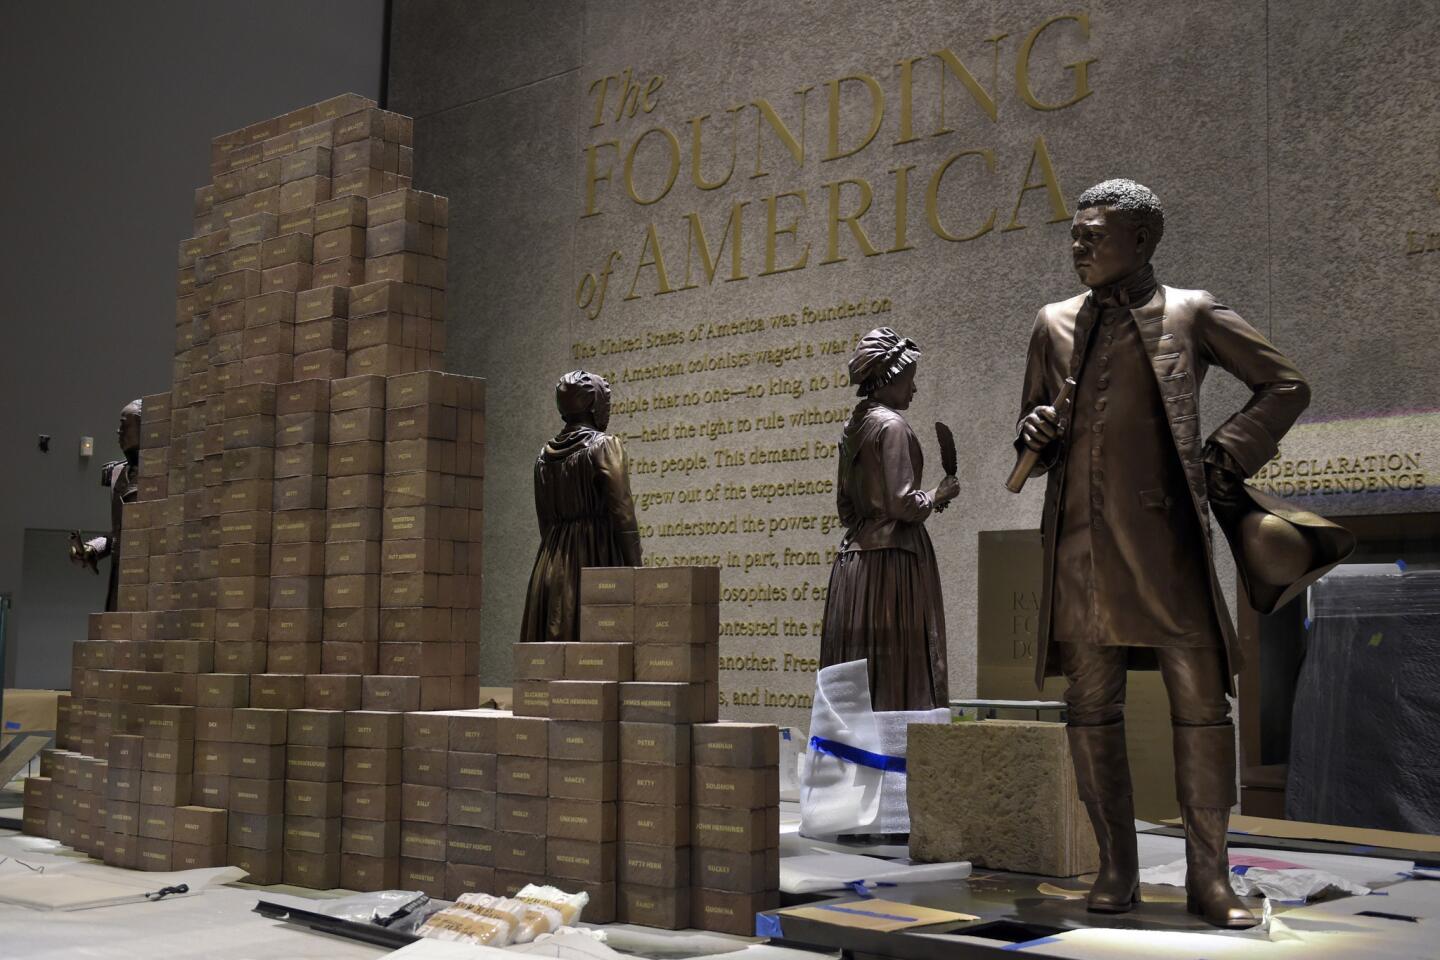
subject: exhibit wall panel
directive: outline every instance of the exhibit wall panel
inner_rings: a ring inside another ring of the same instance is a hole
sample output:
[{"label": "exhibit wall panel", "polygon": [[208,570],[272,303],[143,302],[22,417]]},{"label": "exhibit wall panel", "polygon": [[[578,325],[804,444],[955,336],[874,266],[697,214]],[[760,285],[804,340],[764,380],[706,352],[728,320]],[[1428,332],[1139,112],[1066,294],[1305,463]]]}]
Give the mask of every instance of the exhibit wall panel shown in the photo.
[{"label": "exhibit wall panel", "polygon": [[[132,398],[168,389],[174,339],[176,246],[192,233],[192,190],[211,181],[209,141],[221,133],[346,91],[381,98],[385,24],[384,0],[318,0],[302,3],[195,4],[162,0],[104,4],[56,0],[0,7],[0,84],[6,92],[6,136],[0,139],[0,292],[0,383],[7,415],[0,419],[0,442],[8,457],[0,498],[0,590],[15,593],[7,669],[9,684],[48,682],[55,673],[50,657],[31,646],[59,645],[68,659],[69,643],[85,635],[30,634],[21,580],[25,528],[109,529],[109,493],[100,486],[100,465],[120,455],[114,439],[120,407]],[[76,569],[73,574],[90,588],[84,608],[103,608],[106,581]],[[80,436],[95,437],[95,455],[87,461],[77,456]],[[17,664],[49,664],[34,677],[16,676]],[[40,433],[52,435],[51,453],[41,454],[35,440]]]},{"label": "exhibit wall panel", "polygon": [[[1325,168],[1298,157],[1278,189],[1274,112],[1308,96],[1306,75],[1339,39],[1307,21],[1307,4],[959,3],[570,2],[544,5],[404,3],[393,10],[391,106],[417,116],[417,185],[451,195],[450,369],[490,379],[486,509],[487,565],[485,670],[492,683],[507,677],[537,538],[530,471],[537,450],[558,429],[552,386],[563,371],[581,365],[610,377],[649,563],[715,563],[723,567],[721,686],[725,716],[802,724],[807,716],[829,565],[842,534],[834,514],[835,444],[855,397],[844,368],[856,336],[888,324],[920,342],[919,395],[907,415],[927,455],[926,486],[939,482],[933,421],[949,422],[959,442],[961,498],[929,523],[944,582],[952,695],[976,690],[978,534],[1038,525],[1042,483],[1015,497],[1005,491],[1025,353],[1037,308],[1081,292],[1069,267],[1068,224],[1078,192],[1105,177],[1130,176],[1153,187],[1165,203],[1168,230],[1154,262],[1162,283],[1211,290],[1314,373],[1317,417],[1348,409],[1345,360],[1319,357],[1373,294],[1358,281],[1335,285],[1336,309],[1283,310],[1306,324],[1279,325],[1278,266],[1299,256],[1343,261],[1348,232],[1329,250],[1316,235]],[[1422,380],[1374,385],[1361,399],[1376,410],[1435,407],[1437,390]],[[1201,396],[1207,432],[1244,404],[1246,390],[1217,369]],[[1433,155],[1436,115],[1419,93],[1389,134]],[[1429,309],[1396,292],[1376,337],[1416,330]],[[1414,69],[1435,45],[1419,41],[1403,64],[1348,61],[1353,71]],[[1343,173],[1376,190],[1389,185],[1357,162]],[[1433,366],[1440,349],[1418,336],[1405,347]],[[1276,24],[1296,33],[1285,56],[1276,51]],[[1387,379],[1423,361],[1410,358],[1384,368]],[[1295,209],[1278,212],[1273,190],[1284,189]],[[1399,3],[1379,18],[1399,30]],[[1233,565],[1221,557],[1222,583],[1233,583]]]}]

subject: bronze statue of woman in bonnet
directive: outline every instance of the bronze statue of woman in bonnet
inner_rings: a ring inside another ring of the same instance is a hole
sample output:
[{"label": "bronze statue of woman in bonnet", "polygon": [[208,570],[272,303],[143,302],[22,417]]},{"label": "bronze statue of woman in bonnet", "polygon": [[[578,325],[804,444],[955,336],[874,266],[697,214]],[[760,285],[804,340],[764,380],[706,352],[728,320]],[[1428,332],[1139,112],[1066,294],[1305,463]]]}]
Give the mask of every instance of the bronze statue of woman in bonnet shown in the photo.
[{"label": "bronze statue of woman in bonnet", "polygon": [[627,460],[620,439],[605,432],[610,414],[610,386],[603,377],[579,369],[566,374],[556,386],[556,403],[566,426],[541,451],[534,467],[534,490],[541,540],[528,591],[521,636],[521,641],[562,642],[577,640],[579,579],[581,567],[640,566],[641,552],[638,528],[628,480]]},{"label": "bronze statue of woman in bonnet", "polygon": [[958,481],[947,475],[934,490],[922,489],[923,457],[919,442],[902,414],[916,394],[915,375],[921,351],[913,341],[884,326],[861,338],[849,363],[850,378],[861,398],[845,428],[838,449],[837,507],[846,533],[832,568],[821,639],[821,667],[861,659],[867,659],[872,707],[878,711],[931,709],[948,705],[945,625],[939,572],[924,522],[959,493]]}]

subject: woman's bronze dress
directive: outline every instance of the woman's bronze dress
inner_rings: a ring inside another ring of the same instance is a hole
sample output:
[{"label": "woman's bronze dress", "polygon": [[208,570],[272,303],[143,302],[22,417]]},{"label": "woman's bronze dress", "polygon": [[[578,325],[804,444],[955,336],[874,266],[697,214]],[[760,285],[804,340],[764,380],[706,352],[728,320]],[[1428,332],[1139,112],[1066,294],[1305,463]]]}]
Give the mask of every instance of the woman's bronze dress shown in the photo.
[{"label": "woman's bronze dress", "polygon": [[934,506],[928,493],[921,489],[923,454],[914,433],[899,412],[869,398],[857,406],[841,437],[837,486],[838,513],[848,530],[831,572],[821,643],[821,667],[866,658],[874,710],[928,710],[948,704],[947,651],[941,588],[935,554],[924,525]]},{"label": "woman's bronze dress", "polygon": [[542,539],[531,576],[521,634],[521,641],[564,642],[578,640],[578,599],[581,567],[638,566],[642,562],[637,523],[629,488],[626,457],[619,439],[586,424],[569,426],[542,449],[534,469],[535,501]]}]

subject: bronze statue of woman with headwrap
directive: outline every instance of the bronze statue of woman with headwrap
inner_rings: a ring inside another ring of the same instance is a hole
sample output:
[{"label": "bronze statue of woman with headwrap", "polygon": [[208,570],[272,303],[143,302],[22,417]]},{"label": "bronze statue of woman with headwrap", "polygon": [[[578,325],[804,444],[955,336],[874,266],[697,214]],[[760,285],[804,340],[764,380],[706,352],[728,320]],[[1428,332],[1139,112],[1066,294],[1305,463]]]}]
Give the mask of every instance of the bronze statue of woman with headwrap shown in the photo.
[{"label": "bronze statue of woman with headwrap", "polygon": [[838,452],[837,504],[839,516],[847,531],[832,568],[822,631],[821,667],[866,658],[873,710],[882,711],[931,709],[948,705],[947,653],[941,586],[934,550],[924,527],[925,520],[959,494],[958,480],[947,475],[934,490],[922,490],[923,457],[918,440],[901,413],[916,395],[915,374],[920,352],[915,342],[884,326],[861,338],[849,363],[850,378],[861,398],[844,430]]},{"label": "bronze statue of woman with headwrap", "polygon": [[578,640],[578,602],[581,567],[639,566],[642,560],[638,528],[628,480],[627,460],[620,439],[605,432],[610,414],[610,386],[603,377],[579,369],[566,374],[556,386],[556,403],[566,427],[540,451],[534,470],[534,489],[541,541],[528,589],[521,641],[564,642]]}]

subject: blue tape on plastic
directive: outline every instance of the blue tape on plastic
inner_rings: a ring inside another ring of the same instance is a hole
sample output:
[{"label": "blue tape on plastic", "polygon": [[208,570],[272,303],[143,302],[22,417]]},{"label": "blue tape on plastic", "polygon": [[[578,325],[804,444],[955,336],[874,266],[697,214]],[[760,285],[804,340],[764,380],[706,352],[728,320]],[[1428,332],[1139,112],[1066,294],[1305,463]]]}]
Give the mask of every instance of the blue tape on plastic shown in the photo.
[{"label": "blue tape on plastic", "polygon": [[1000,949],[1007,951],[1019,951],[1030,947],[1059,942],[1059,936],[1048,936],[1032,940],[1010,944]]},{"label": "blue tape on plastic", "polygon": [[783,937],[781,922],[779,916],[761,913],[756,913],[755,918],[755,937],[779,938]]},{"label": "blue tape on plastic", "polygon": [[839,742],[815,736],[811,736],[808,747],[813,751],[835,757],[847,762],[888,772],[906,773],[906,758],[874,753]]},{"label": "blue tape on plastic", "polygon": [[1395,564],[1402,573],[1406,572],[1408,565],[1405,560],[1401,559],[1396,559]]},{"label": "blue tape on plastic", "polygon": [[6,721],[4,725],[6,729],[19,729],[22,725],[16,721]]},{"label": "blue tape on plastic", "polygon": [[1309,630],[1312,624],[1312,620],[1308,617],[1306,617],[1303,622],[1304,629]]},{"label": "blue tape on plastic", "polygon": [[873,894],[868,890],[863,879],[847,883],[846,886],[857,895],[865,899],[873,898]]},{"label": "blue tape on plastic", "polygon": [[1243,865],[1230,866],[1231,872],[1242,876],[1246,874],[1250,868],[1250,865],[1241,864]]},{"label": "blue tape on plastic", "polygon": [[790,728],[786,727],[781,729],[780,733],[783,740],[791,740],[791,733]]}]

